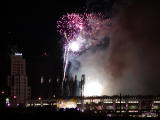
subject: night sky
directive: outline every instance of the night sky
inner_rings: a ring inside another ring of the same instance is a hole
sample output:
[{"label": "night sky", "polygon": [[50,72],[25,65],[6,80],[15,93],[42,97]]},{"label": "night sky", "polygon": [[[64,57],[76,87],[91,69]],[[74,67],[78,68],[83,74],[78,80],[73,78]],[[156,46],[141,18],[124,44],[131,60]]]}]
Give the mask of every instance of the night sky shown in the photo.
[{"label": "night sky", "polygon": [[[7,35],[1,45],[0,56],[1,57],[0,62],[1,69],[0,70],[0,89],[4,89],[6,85],[7,76],[9,73],[9,61],[8,48],[11,43],[17,45],[18,50],[23,53],[24,58],[26,59],[27,65],[27,72],[29,83],[32,89],[32,96],[38,96],[39,87],[40,83],[40,76],[46,76],[46,80],[50,77],[55,81],[57,77],[62,77],[62,65],[63,61],[62,42],[60,35],[56,32],[56,22],[60,17],[60,16],[69,12],[75,12],[81,9],[87,5],[95,10],[99,11],[103,13],[107,16],[110,16],[112,5],[115,0],[86,0],[72,0],[57,0],[49,2],[45,1],[8,1],[7,7],[8,9],[5,15],[6,19],[4,26],[5,30],[7,28],[6,32],[3,32]],[[117,37],[112,44],[112,50],[115,53],[111,53],[110,60],[110,68],[112,73],[115,78],[123,78],[122,75],[131,66],[129,61],[126,56],[138,53],[140,57],[136,56],[138,61],[135,66],[136,72],[134,71],[137,75],[142,75],[141,78],[145,79],[149,79],[146,85],[149,86],[145,89],[151,90],[149,88],[150,82],[152,79],[156,79],[155,84],[159,84],[159,47],[159,27],[158,29],[159,21],[159,9],[158,4],[151,4],[149,2],[134,0],[137,2],[128,2],[128,4],[133,4],[129,7],[125,7],[127,6],[125,2],[120,4],[117,3],[114,10],[112,11],[113,15],[113,21],[119,19],[115,22],[121,27],[120,32],[122,36],[128,35],[127,38],[117,40],[120,36],[115,32]],[[8,32],[11,32],[11,34],[15,34],[13,38],[11,39]],[[136,51],[127,52],[132,48],[136,49]],[[121,44],[126,49],[121,49]],[[149,30],[147,31],[148,28],[146,27],[149,23]],[[127,44],[130,40],[128,48]],[[119,60],[119,58],[124,58],[124,60],[122,59]],[[137,69],[138,67],[140,67],[138,72]],[[159,87],[156,87],[157,92]],[[141,31],[138,33],[137,33],[139,29]],[[146,71],[147,75],[144,77]],[[138,52],[139,49],[142,52]],[[154,89],[154,83],[152,87]],[[117,13],[122,10],[122,12]],[[119,55],[124,55],[124,57]]]},{"label": "night sky", "polygon": [[5,52],[3,56],[3,60],[1,63],[3,67],[4,69],[6,69],[1,71],[1,76],[3,76],[3,81],[2,79],[1,82],[1,87],[4,88],[5,81],[4,79],[7,79],[8,71],[6,67],[4,66],[9,64],[7,49],[9,44],[12,43],[16,44],[18,46],[18,50],[23,53],[24,58],[26,59],[27,65],[27,74],[29,78],[29,84],[31,85],[33,94],[34,96],[38,90],[36,86],[40,84],[40,76],[45,76],[47,80],[50,76],[54,81],[57,77],[61,77],[62,73],[62,65],[63,59],[62,54],[63,56],[62,49],[62,41],[56,30],[56,22],[60,17],[62,15],[67,13],[68,12],[74,12],[80,8],[81,7],[85,6],[85,1],[67,1],[57,0],[55,1],[36,1],[38,2],[28,1],[23,2],[17,1],[9,1],[8,4],[8,32],[13,32],[11,33],[15,34],[11,41],[10,37],[5,44]]}]

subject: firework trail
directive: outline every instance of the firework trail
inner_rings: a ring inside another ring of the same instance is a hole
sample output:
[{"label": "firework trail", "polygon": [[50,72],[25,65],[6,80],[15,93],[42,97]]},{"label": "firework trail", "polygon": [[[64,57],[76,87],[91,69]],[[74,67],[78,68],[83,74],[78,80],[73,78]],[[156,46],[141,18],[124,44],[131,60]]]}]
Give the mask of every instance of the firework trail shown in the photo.
[{"label": "firework trail", "polygon": [[[85,50],[91,48],[89,47],[94,46],[100,44],[102,38],[106,36],[106,32],[108,29],[107,25],[111,23],[101,14],[99,13],[85,13],[81,14],[77,13],[73,13],[69,14],[69,13],[67,14],[62,16],[58,22],[57,20],[57,30],[61,36],[62,36],[65,38],[64,43],[64,60],[63,64],[64,70],[63,81],[64,81],[66,73],[68,62],[69,58],[68,57],[76,54],[77,55]],[[101,29],[103,29],[103,32],[101,32]]]},{"label": "firework trail", "polygon": [[65,48],[64,59],[64,68],[63,81],[64,81],[66,75],[66,71],[68,63],[68,57],[69,51],[69,47],[67,48]]},{"label": "firework trail", "polygon": [[[68,53],[67,46],[65,46],[64,53],[63,67],[64,68],[63,79],[64,82],[66,72],[67,64],[68,59],[67,61],[68,57]],[[67,37],[65,32],[65,38],[67,41]],[[63,87],[63,82],[62,83],[62,89]]]}]

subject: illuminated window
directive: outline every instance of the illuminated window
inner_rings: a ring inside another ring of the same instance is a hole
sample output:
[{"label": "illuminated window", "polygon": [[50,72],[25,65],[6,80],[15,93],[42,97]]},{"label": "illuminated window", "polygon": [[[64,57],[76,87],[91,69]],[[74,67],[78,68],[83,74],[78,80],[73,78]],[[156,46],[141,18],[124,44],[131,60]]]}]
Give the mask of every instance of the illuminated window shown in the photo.
[{"label": "illuminated window", "polygon": [[137,101],[128,101],[128,103],[140,103]]},{"label": "illuminated window", "polygon": [[[127,103],[125,101],[121,101],[121,103]],[[116,103],[120,103],[120,101],[116,101]]]},{"label": "illuminated window", "polygon": [[159,107],[158,105],[154,105],[154,109],[157,109],[158,111]]},{"label": "illuminated window", "polygon": [[160,103],[160,101],[154,101],[154,103]]},{"label": "illuminated window", "polygon": [[130,107],[129,105],[129,109],[135,109],[139,108],[135,105],[131,105]]}]

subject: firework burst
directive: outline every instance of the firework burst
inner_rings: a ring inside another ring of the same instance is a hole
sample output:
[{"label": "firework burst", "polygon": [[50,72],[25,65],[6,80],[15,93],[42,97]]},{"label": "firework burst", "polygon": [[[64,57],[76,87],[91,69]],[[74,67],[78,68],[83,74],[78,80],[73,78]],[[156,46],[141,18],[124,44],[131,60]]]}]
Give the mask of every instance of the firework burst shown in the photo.
[{"label": "firework burst", "polygon": [[94,13],[83,13],[85,14],[74,13],[68,14],[70,13],[67,14],[62,16],[58,22],[57,20],[57,30],[61,36],[65,38],[64,45],[64,75],[63,80],[64,80],[68,63],[68,55],[71,54],[75,54],[83,51],[87,49],[92,46],[99,44],[102,41],[100,41],[106,34],[109,28],[108,26],[110,23],[110,21],[104,17],[101,13],[96,14]]}]

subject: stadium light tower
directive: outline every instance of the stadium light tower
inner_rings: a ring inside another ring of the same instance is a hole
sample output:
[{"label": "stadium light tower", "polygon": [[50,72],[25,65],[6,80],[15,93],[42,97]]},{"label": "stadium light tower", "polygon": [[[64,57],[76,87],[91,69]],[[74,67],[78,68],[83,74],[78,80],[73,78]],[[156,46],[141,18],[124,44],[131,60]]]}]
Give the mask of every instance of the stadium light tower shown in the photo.
[{"label": "stadium light tower", "polygon": [[85,80],[85,76],[86,75],[82,74],[81,79],[80,86],[81,84],[81,106],[83,110],[83,104],[84,92],[84,88]]}]

